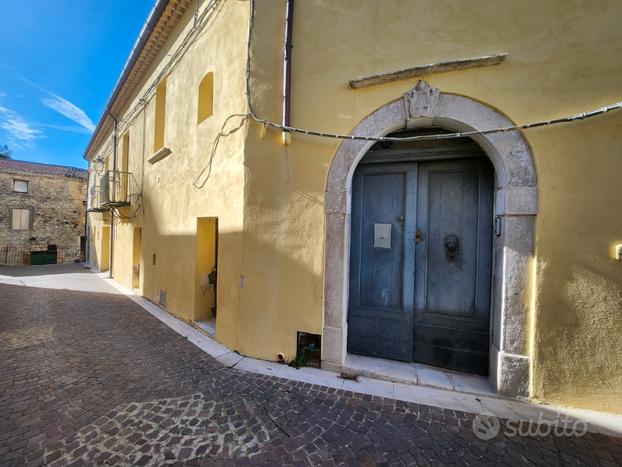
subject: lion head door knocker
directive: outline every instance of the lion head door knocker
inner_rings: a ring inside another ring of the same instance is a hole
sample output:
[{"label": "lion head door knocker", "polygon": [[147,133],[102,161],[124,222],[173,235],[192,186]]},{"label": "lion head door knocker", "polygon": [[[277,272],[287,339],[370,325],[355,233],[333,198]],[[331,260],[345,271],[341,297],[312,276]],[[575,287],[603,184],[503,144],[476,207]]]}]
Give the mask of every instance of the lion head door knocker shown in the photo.
[{"label": "lion head door knocker", "polygon": [[444,245],[446,254],[448,259],[451,260],[455,259],[458,253],[460,242],[458,236],[451,234],[444,237]]}]

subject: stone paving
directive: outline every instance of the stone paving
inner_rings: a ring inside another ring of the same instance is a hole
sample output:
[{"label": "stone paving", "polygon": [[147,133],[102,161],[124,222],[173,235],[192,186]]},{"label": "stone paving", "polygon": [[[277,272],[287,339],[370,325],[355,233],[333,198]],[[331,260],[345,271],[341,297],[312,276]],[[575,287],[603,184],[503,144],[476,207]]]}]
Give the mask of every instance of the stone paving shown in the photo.
[{"label": "stone paving", "polygon": [[[88,292],[0,283],[0,465],[235,465],[239,464],[306,465],[622,465],[622,439],[587,433],[582,436],[512,436],[502,431],[487,442],[473,435],[473,414],[388,399],[226,368],[125,297],[91,284]],[[72,281],[102,281],[91,273],[75,269]]]}]

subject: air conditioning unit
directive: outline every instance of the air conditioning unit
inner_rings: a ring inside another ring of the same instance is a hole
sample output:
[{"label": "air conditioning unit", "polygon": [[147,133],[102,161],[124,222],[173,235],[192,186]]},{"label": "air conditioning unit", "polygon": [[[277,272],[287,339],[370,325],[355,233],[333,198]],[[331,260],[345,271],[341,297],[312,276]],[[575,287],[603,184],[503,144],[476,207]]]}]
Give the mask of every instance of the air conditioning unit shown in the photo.
[{"label": "air conditioning unit", "polygon": [[97,188],[99,188],[95,185],[91,185],[89,189],[89,194],[87,200],[87,210],[90,210],[94,208],[94,207],[98,207],[97,196]]},{"label": "air conditioning unit", "polygon": [[101,176],[99,187],[99,191],[100,205],[105,205],[111,202],[110,195],[110,181],[109,174],[112,172],[108,171]]}]

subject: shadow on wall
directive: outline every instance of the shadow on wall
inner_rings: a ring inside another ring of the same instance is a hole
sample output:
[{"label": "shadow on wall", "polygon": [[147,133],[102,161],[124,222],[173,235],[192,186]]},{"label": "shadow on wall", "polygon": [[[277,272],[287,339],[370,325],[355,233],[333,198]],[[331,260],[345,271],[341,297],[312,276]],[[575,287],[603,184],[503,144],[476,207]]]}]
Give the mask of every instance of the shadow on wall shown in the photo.
[{"label": "shadow on wall", "polygon": [[[322,272],[323,257],[319,259],[315,248],[309,248],[309,240],[295,230],[296,224],[285,219],[282,223],[272,208],[273,216],[263,222],[264,229],[256,229],[252,232],[240,231],[241,213],[228,211],[221,205],[210,204],[217,200],[226,199],[221,191],[231,189],[227,186],[209,185],[202,190],[194,190],[186,195],[206,200],[199,205],[194,202],[183,208],[177,207],[175,199],[162,195],[172,182],[163,176],[157,187],[144,191],[142,216],[135,224],[141,226],[141,293],[148,299],[185,321],[200,320],[211,311],[206,309],[197,310],[198,303],[210,307],[209,300],[203,300],[202,278],[211,272],[210,261],[205,261],[206,268],[197,270],[200,250],[197,246],[197,220],[209,218],[218,219],[217,286],[217,323],[216,338],[230,347],[242,352],[274,360],[280,352],[295,353],[297,331],[320,333],[322,328],[323,291]],[[127,270],[131,267],[129,254],[124,256]],[[322,225],[312,228],[321,235]],[[147,189],[150,179],[148,174],[146,178]],[[282,348],[285,341],[287,349]]]},{"label": "shadow on wall", "polygon": [[548,401],[622,413],[622,282],[612,280],[603,274],[603,269],[619,268],[619,264],[612,264],[604,268],[595,266],[603,261],[603,257],[585,256],[580,253],[567,251],[570,267],[560,265],[539,255],[537,275],[539,279],[534,354],[535,377],[534,396]]},{"label": "shadow on wall", "polygon": [[[297,330],[319,334],[322,326],[322,277],[307,267],[300,261],[279,249],[277,245],[253,235],[222,231],[218,232],[217,275],[217,338],[226,344],[252,355],[274,360],[279,352],[285,352],[293,358],[296,346]],[[200,321],[210,314],[212,302],[203,298],[206,291],[201,279],[210,273],[212,267],[210,261],[200,261],[199,254],[203,246],[196,243],[202,239],[194,235],[163,235],[143,228],[141,260],[141,270],[144,296],[185,321]],[[241,259],[242,242],[245,253],[252,252],[253,262],[242,270]],[[204,237],[206,241],[212,242],[212,238]],[[131,268],[129,262],[123,267]],[[199,309],[201,305],[210,309]]]},{"label": "shadow on wall", "polygon": [[[622,239],[622,199],[619,195],[619,175],[622,170],[622,159],[614,148],[622,141],[620,133],[615,131],[622,123],[622,113],[617,112],[605,117],[545,131],[534,130],[529,134],[534,148],[540,148],[537,162],[539,166],[540,202],[537,230],[537,279],[534,354],[534,396],[548,401],[600,410],[622,412],[622,262],[613,259],[612,245]],[[563,159],[554,154],[564,155]]]}]

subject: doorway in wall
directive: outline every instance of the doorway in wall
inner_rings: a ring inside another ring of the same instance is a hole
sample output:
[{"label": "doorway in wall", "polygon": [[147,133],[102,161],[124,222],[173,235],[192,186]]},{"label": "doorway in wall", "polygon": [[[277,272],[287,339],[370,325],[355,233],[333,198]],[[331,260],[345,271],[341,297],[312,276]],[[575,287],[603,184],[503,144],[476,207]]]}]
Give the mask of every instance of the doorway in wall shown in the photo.
[{"label": "doorway in wall", "polygon": [[110,264],[110,226],[108,225],[101,226],[100,251],[100,255],[98,267],[99,271],[108,271]]},{"label": "doorway in wall", "polygon": [[132,288],[137,290],[140,286],[141,262],[141,238],[142,232],[140,227],[135,227],[133,233],[133,242],[132,265]]},{"label": "doorway in wall", "polygon": [[355,354],[405,361],[411,361],[483,375],[488,373],[493,220],[494,169],[482,150],[469,139],[374,145],[357,166],[353,179],[352,202],[349,308],[348,313],[348,351]]},{"label": "doorway in wall", "polygon": [[197,218],[196,253],[195,298],[194,323],[202,329],[210,334],[214,335],[216,330],[217,302],[218,227],[218,219],[214,217]]},{"label": "doorway in wall", "polygon": [[86,236],[80,236],[79,239],[79,261],[82,262],[86,261],[86,249],[87,243]]}]

